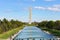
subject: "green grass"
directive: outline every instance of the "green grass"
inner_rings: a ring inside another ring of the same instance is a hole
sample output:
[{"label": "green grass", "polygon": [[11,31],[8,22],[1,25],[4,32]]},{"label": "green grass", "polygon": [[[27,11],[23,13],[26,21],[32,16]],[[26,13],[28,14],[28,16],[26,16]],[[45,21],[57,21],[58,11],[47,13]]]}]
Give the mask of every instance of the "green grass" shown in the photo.
[{"label": "green grass", "polygon": [[60,30],[50,29],[47,28],[42,30],[48,31],[52,34],[58,37],[60,37]]},{"label": "green grass", "polygon": [[17,28],[16,28],[9,31],[2,34],[0,34],[0,39],[6,39],[10,37],[10,36],[15,34],[24,27],[22,26]]}]

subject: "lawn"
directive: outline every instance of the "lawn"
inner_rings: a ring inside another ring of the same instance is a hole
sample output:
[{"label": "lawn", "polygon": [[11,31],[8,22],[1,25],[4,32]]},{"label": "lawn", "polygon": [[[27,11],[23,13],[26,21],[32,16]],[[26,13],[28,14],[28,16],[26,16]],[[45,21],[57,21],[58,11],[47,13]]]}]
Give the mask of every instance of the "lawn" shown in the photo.
[{"label": "lawn", "polygon": [[9,31],[2,34],[0,34],[0,39],[6,39],[10,37],[10,36],[15,34],[24,27],[23,26],[10,30]]},{"label": "lawn", "polygon": [[47,28],[42,30],[48,31],[52,34],[58,37],[60,37],[60,30],[50,29]]}]

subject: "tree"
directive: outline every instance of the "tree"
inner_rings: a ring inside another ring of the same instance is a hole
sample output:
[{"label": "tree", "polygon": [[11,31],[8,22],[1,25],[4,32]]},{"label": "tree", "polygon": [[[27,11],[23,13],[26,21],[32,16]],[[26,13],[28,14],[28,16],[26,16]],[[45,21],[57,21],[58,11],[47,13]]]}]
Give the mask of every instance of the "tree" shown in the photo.
[{"label": "tree", "polygon": [[46,25],[47,28],[54,29],[55,25],[55,22],[53,21],[49,21]]},{"label": "tree", "polygon": [[3,23],[4,31],[8,31],[9,29],[9,25],[8,27],[9,21],[4,18],[3,21]]},{"label": "tree", "polygon": [[13,19],[9,21],[8,20],[4,18],[2,21],[0,19],[0,33],[2,33],[10,30],[21,26],[25,23],[22,22],[17,20],[13,20]]},{"label": "tree", "polygon": [[46,28],[46,25],[48,21],[43,21],[39,23],[38,22],[38,26],[45,28]]},{"label": "tree", "polygon": [[55,29],[56,29],[60,30],[60,21],[58,19],[55,23],[56,25]]}]

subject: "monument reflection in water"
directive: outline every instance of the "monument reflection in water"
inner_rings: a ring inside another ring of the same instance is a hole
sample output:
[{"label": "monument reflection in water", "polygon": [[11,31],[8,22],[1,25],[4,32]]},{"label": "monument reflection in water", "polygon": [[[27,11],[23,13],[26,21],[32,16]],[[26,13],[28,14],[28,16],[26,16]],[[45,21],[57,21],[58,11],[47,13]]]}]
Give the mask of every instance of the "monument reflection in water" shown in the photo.
[{"label": "monument reflection in water", "polygon": [[15,40],[56,40],[56,39],[53,35],[45,33],[45,32],[38,28],[34,26],[28,26],[24,28],[14,39]]}]

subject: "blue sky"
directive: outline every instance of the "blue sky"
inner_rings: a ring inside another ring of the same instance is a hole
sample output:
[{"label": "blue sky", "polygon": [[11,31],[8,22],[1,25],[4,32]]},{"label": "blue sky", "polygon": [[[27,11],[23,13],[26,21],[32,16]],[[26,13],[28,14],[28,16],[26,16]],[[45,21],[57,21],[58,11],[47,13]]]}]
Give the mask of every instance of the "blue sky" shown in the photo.
[{"label": "blue sky", "polygon": [[38,21],[38,22],[46,20],[60,20],[60,0],[0,0],[0,19],[1,19],[5,18],[9,20],[13,19],[22,21],[27,22],[28,22],[29,18],[28,20],[29,14],[29,9],[28,11],[29,7],[32,7],[32,21]]}]

